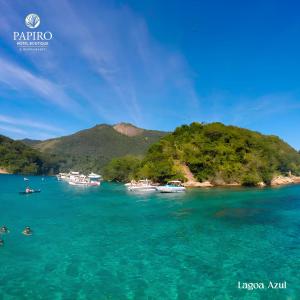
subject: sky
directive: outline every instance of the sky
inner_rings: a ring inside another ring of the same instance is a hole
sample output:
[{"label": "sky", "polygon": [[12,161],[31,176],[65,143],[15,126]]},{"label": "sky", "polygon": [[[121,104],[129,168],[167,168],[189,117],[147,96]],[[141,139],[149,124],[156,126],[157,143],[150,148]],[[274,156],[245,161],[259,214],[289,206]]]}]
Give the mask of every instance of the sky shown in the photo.
[{"label": "sky", "polygon": [[[297,149],[300,149],[300,3],[296,1],[280,1],[184,0],[143,0],[112,1],[106,0],[46,0],[40,1],[0,0],[0,134],[17,139],[25,138],[44,139],[65,135],[103,123],[112,124],[128,122],[143,128],[171,131],[179,125],[194,122],[218,122],[244,127],[267,134],[277,135]],[[13,38],[13,31],[32,31],[25,26],[24,19],[30,13],[37,13],[42,21],[36,31],[51,31],[53,37],[46,52],[20,52]]]}]

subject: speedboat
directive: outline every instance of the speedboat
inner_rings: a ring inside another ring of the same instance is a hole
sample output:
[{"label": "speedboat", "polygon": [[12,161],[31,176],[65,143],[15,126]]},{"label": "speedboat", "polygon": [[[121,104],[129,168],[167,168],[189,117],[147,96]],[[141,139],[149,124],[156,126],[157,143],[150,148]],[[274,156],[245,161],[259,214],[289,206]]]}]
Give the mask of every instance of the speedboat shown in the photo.
[{"label": "speedboat", "polygon": [[137,184],[137,181],[133,180],[131,180],[131,182],[124,184],[126,187],[132,186]]},{"label": "speedboat", "polygon": [[[90,181],[85,175],[80,175],[79,173],[77,174],[71,174],[68,182],[70,185],[81,186],[88,186],[88,185]],[[74,171],[73,173],[75,173]]]},{"label": "speedboat", "polygon": [[140,180],[137,182],[132,182],[128,184],[126,184],[126,186],[129,191],[136,192],[155,192],[156,190],[156,186],[153,185],[152,182],[146,179],[147,180]]},{"label": "speedboat", "polygon": [[71,185],[76,186],[100,186],[101,182],[95,179],[91,180],[92,179],[84,175],[71,175],[69,181],[67,182]]},{"label": "speedboat", "polygon": [[69,181],[69,183],[68,181],[69,185],[78,186],[88,186],[88,182],[82,181]]},{"label": "speedboat", "polygon": [[76,186],[100,186],[101,183],[98,181],[81,180],[76,180],[78,181],[71,181],[67,182],[71,185]]},{"label": "speedboat", "polygon": [[96,181],[90,180],[92,181],[88,182],[88,186],[100,186],[101,182],[100,181]]},{"label": "speedboat", "polygon": [[88,177],[89,178],[92,180],[98,180],[102,179],[102,176],[94,173],[93,172],[89,174]]},{"label": "speedboat", "polygon": [[56,175],[57,180],[59,181],[63,180],[67,180],[69,175],[68,173],[60,173]]},{"label": "speedboat", "polygon": [[159,192],[164,193],[173,193],[184,192],[186,189],[179,180],[173,180],[175,181],[171,181],[167,182],[167,184],[163,186],[158,186],[157,189]]}]

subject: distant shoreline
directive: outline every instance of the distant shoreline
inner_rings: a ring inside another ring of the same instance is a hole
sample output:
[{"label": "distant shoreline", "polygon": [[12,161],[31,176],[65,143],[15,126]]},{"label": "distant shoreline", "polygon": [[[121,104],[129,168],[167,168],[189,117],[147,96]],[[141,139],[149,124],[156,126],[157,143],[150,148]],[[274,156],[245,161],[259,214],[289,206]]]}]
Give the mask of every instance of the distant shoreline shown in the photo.
[{"label": "distant shoreline", "polygon": [[[265,183],[261,182],[260,182],[255,186],[245,186],[239,183],[217,184],[213,184],[209,181],[201,182],[199,182],[195,180],[190,180],[182,184],[187,188],[189,189],[196,188],[236,188],[234,187],[240,188],[251,187],[258,188],[271,187],[271,188],[289,185],[296,185],[300,184],[300,176],[286,176],[280,175],[273,178],[270,185],[266,185]],[[48,176],[52,177],[57,175],[48,175],[26,174],[14,174],[9,172],[4,168],[0,168],[0,175],[8,175],[31,176]],[[123,184],[125,183],[123,182],[117,182]],[[103,180],[109,182],[111,181]]]}]

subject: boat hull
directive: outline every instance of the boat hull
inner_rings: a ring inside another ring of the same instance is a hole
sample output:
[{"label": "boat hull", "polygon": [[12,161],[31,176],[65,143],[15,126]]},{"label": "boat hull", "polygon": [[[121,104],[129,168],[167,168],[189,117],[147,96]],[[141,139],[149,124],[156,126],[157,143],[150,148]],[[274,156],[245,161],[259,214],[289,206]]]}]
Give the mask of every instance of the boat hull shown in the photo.
[{"label": "boat hull", "polygon": [[185,187],[179,187],[163,186],[159,186],[158,188],[157,186],[157,190],[161,193],[181,193],[186,191]]},{"label": "boat hull", "polygon": [[128,189],[129,191],[134,192],[144,192],[142,193],[147,192],[147,193],[150,192],[154,192],[156,191],[156,187],[148,186],[150,187],[145,186],[147,187],[141,187],[129,186]]},{"label": "boat hull", "polygon": [[99,182],[78,182],[70,181],[68,182],[70,185],[77,186],[100,186],[101,183]]}]

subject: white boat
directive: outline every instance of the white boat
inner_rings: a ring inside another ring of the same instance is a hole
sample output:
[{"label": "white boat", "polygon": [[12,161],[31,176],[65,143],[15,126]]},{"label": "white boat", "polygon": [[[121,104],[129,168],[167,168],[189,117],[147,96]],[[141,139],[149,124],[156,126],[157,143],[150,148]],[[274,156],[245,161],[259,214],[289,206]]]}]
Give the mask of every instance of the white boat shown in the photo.
[{"label": "white boat", "polygon": [[79,181],[70,181],[68,182],[70,185],[77,186],[88,186],[88,183],[87,182]]},{"label": "white boat", "polygon": [[[78,173],[78,174],[73,175],[75,174],[70,175],[68,183],[71,185],[76,186],[100,186],[100,181],[95,179],[96,176],[92,177],[94,178],[93,180],[88,176],[83,175]],[[101,177],[100,174],[99,176]],[[96,173],[95,175],[97,175]]]},{"label": "white boat", "polygon": [[[58,173],[60,174],[56,175],[58,181],[68,181],[70,177],[71,176],[78,176],[76,175],[70,175],[72,174],[70,173]],[[75,173],[77,173],[76,171]]]},{"label": "white boat", "polygon": [[99,175],[94,173],[90,173],[88,176],[81,174],[78,172],[72,171],[68,173],[60,173],[57,175],[57,179],[60,180],[62,180],[68,182],[70,185],[75,186],[100,186],[101,182],[100,181],[102,177]]},{"label": "white boat", "polygon": [[175,180],[173,181],[169,181],[166,185],[162,186],[158,186],[157,189],[159,192],[164,193],[173,193],[184,192],[186,189],[179,180]]},{"label": "white boat", "polygon": [[131,183],[125,185],[129,191],[136,192],[155,192],[156,190],[156,186],[152,185],[152,182],[146,179],[147,180],[140,180],[137,182],[132,181]]},{"label": "white boat", "polygon": [[98,181],[81,180],[76,180],[78,181],[71,181],[67,182],[71,185],[76,186],[100,186],[101,183]]},{"label": "white boat", "polygon": [[69,174],[71,175],[78,176],[80,175],[80,172],[75,171],[71,171]]},{"label": "white boat", "polygon": [[133,186],[131,185],[136,185],[137,183],[137,181],[133,180],[131,180],[131,182],[124,184],[126,187]]},{"label": "white boat", "polygon": [[99,181],[90,181],[88,184],[88,186],[100,186],[101,182]]},{"label": "white boat", "polygon": [[89,178],[92,180],[98,180],[102,179],[102,176],[94,173],[93,172],[89,174],[88,177]]}]

